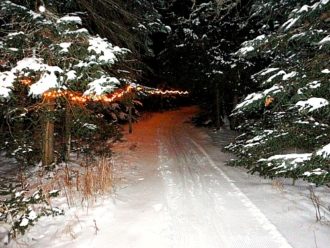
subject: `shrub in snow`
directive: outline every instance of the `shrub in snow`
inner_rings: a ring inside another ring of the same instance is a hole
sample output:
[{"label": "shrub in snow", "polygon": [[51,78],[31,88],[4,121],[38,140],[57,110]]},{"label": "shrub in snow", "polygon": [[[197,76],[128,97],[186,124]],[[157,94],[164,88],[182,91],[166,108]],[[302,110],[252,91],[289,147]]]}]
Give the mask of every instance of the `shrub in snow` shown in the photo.
[{"label": "shrub in snow", "polygon": [[0,219],[6,222],[11,226],[11,230],[14,237],[19,234],[24,234],[27,229],[35,224],[40,217],[49,215],[54,216],[61,215],[65,212],[57,208],[52,208],[49,204],[49,198],[58,196],[59,191],[54,191],[45,193],[41,190],[37,191],[28,197],[25,191],[18,192],[14,189],[10,189],[8,193],[5,200],[0,202]]}]

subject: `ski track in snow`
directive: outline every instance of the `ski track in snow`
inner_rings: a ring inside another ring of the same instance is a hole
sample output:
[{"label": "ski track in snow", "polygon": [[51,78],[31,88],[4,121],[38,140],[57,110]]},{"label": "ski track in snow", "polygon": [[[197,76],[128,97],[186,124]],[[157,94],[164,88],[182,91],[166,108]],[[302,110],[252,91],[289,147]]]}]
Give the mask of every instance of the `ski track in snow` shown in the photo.
[{"label": "ski track in snow", "polygon": [[180,125],[173,123],[170,133],[165,126],[158,129],[160,170],[166,186],[165,191],[168,209],[171,216],[173,237],[172,247],[257,247],[274,247],[293,248],[276,228],[264,215],[232,181],[215,163],[198,141],[193,139],[193,132],[188,133],[187,125]]},{"label": "ski track in snow", "polygon": [[[330,240],[328,234],[329,228],[314,223],[312,202],[303,199],[300,193],[286,195],[277,191],[269,183],[236,168],[227,167],[223,164],[229,159],[230,155],[223,153],[219,147],[214,146],[205,131],[194,127],[190,124],[185,123],[198,109],[191,107],[164,113],[157,113],[134,125],[133,135],[126,135],[127,141],[114,148],[116,155],[114,159],[115,167],[123,169],[118,171],[123,182],[117,186],[116,194],[87,213],[72,211],[70,217],[61,217],[54,224],[54,220],[41,220],[31,232],[33,248],[49,247],[92,248],[112,247],[117,248],[287,248],[326,248]],[[94,219],[99,229],[95,235]],[[229,133],[224,133],[224,139],[228,139]]]}]

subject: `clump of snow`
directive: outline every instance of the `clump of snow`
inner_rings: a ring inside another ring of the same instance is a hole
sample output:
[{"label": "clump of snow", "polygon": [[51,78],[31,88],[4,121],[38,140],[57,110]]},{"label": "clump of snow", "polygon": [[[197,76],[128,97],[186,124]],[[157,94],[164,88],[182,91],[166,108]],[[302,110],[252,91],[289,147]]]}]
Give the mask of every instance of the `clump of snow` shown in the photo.
[{"label": "clump of snow", "polygon": [[0,72],[0,97],[3,98],[8,98],[11,91],[11,87],[12,87],[14,82],[16,78],[15,74],[11,71],[7,72]]},{"label": "clump of snow", "polygon": [[80,28],[82,29],[72,30],[74,31],[68,30],[67,29],[64,33],[64,34],[73,35],[85,34],[89,34],[88,30],[85,28]]},{"label": "clump of snow", "polygon": [[302,174],[307,177],[313,176],[314,175],[318,176],[326,174],[328,174],[328,172],[324,170],[320,169],[322,168],[318,168],[311,171],[307,171],[303,173],[305,174]]},{"label": "clump of snow", "polygon": [[236,105],[235,109],[238,109],[246,106],[249,105],[254,102],[263,98],[265,96],[261,93],[252,93],[248,95],[244,100],[244,101]]},{"label": "clump of snow", "polygon": [[324,45],[325,43],[329,43],[330,41],[330,35],[329,35],[325,37],[319,42],[317,43],[320,45]]},{"label": "clump of snow", "polygon": [[20,223],[21,228],[22,227],[24,227],[28,226],[29,222],[30,221],[26,218],[23,218]]},{"label": "clump of snow", "polygon": [[52,71],[43,73],[38,81],[30,86],[29,93],[31,95],[35,96],[39,96],[48,91],[51,89],[55,89],[60,87],[59,79],[58,78],[55,74],[56,70],[54,70]]},{"label": "clump of snow", "polygon": [[324,158],[330,158],[330,142],[329,144],[323,147],[316,152],[316,155],[321,156]]},{"label": "clump of snow", "polygon": [[286,31],[292,27],[299,19],[301,17],[297,17],[295,18],[291,18],[286,22],[282,25],[282,29],[283,27],[285,31]]},{"label": "clump of snow", "polygon": [[295,77],[298,73],[294,71],[293,72],[283,75],[282,81],[283,80],[288,80],[290,78]]},{"label": "clump of snow", "polygon": [[263,70],[259,73],[261,76],[264,76],[269,73],[279,70],[279,68],[267,68]]},{"label": "clump of snow", "polygon": [[238,50],[238,54],[239,53],[243,55],[245,55],[245,54],[254,50],[254,47],[250,46],[246,47],[243,47]]},{"label": "clump of snow", "polygon": [[37,219],[38,216],[37,215],[35,211],[32,210],[29,212],[28,219],[32,221],[36,219]]},{"label": "clump of snow", "polygon": [[71,42],[62,42],[64,43],[60,43],[59,45],[62,49],[61,52],[64,53],[68,53],[69,51],[69,49],[72,44]]},{"label": "clump of snow", "polygon": [[308,12],[308,11],[310,7],[311,6],[305,5],[304,5],[300,8],[301,9],[296,12],[299,13]]},{"label": "clump of snow", "polygon": [[271,87],[272,88],[267,89],[262,92],[249,94],[241,103],[237,104],[234,110],[236,110],[247,106],[265,97],[270,94],[274,95],[282,91],[283,89],[283,87],[276,84]]},{"label": "clump of snow", "polygon": [[101,95],[103,94],[112,92],[116,87],[116,86],[120,84],[119,80],[118,79],[114,77],[103,76],[100,78],[95,80],[88,84],[88,88],[90,88],[84,92],[84,95]]},{"label": "clump of snow", "polygon": [[16,66],[10,71],[0,73],[0,80],[1,84],[0,89],[0,97],[7,98],[9,95],[14,82],[18,77],[23,76],[29,76],[31,72],[39,72],[41,75],[38,81],[32,84],[29,90],[29,94],[35,96],[39,96],[51,89],[60,87],[59,78],[56,74],[59,74],[63,72],[62,69],[56,66],[51,66],[44,64],[42,59],[38,58],[25,58],[19,61],[18,61]]},{"label": "clump of snow", "polygon": [[321,73],[328,74],[330,73],[330,70],[329,69],[325,69],[321,71]]},{"label": "clump of snow", "polygon": [[82,126],[84,127],[91,130],[96,130],[97,128],[98,127],[94,124],[86,123]]},{"label": "clump of snow", "polygon": [[75,70],[71,70],[66,73],[67,79],[67,80],[71,81],[77,79],[77,74],[76,76],[77,72]]},{"label": "clump of snow", "polygon": [[58,19],[57,23],[72,23],[81,25],[82,23],[82,21],[80,17],[76,16],[70,16],[68,15],[63,17],[59,19]]},{"label": "clump of snow", "polygon": [[266,82],[270,82],[276,77],[280,75],[286,75],[286,72],[284,70],[280,70],[280,71],[270,77],[266,80]]},{"label": "clump of snow", "polygon": [[94,52],[99,56],[97,59],[98,61],[106,63],[113,64],[117,61],[116,55],[122,54],[126,52],[126,49],[123,49],[117,46],[114,46],[105,39],[103,39],[100,37],[93,37],[89,39],[89,44],[88,51],[90,52]]},{"label": "clump of snow", "polygon": [[313,97],[307,100],[303,101],[300,101],[295,104],[296,107],[299,107],[299,111],[308,110],[308,112],[311,112],[326,106],[329,105],[329,101],[323,98],[319,98]]},{"label": "clump of snow", "polygon": [[278,164],[274,169],[276,170],[275,174],[279,174],[287,172],[287,170],[294,170],[299,165],[306,161],[310,160],[312,156],[312,153],[305,153],[303,154],[287,154],[275,155],[270,157],[266,159],[262,159],[258,160],[259,163],[268,162],[268,166],[273,166],[274,164]]}]

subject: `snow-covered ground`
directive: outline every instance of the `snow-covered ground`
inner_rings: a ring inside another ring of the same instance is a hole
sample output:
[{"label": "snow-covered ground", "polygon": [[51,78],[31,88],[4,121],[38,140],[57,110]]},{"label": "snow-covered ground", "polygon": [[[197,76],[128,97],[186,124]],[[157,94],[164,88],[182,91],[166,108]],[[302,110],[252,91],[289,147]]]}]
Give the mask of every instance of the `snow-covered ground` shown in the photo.
[{"label": "snow-covered ground", "polygon": [[[299,182],[298,186],[290,186],[285,181],[277,183],[247,174],[243,169],[224,166],[230,155],[222,152],[218,144],[231,137],[230,132],[225,130],[210,134],[205,130],[194,127],[186,121],[198,111],[192,107],[179,110],[149,115],[134,126],[133,134],[125,136],[127,142],[118,143],[114,148],[115,153],[114,160],[118,181],[115,193],[107,198],[98,200],[94,205],[87,209],[72,208],[67,210],[65,216],[42,218],[20,242],[27,242],[28,247],[40,248],[49,247],[76,247],[155,248],[169,247],[182,248],[259,248],[290,248],[328,248],[330,243],[330,224],[316,222],[314,208],[308,196],[307,184]],[[316,193],[323,199],[329,199],[329,189],[319,188]]]}]

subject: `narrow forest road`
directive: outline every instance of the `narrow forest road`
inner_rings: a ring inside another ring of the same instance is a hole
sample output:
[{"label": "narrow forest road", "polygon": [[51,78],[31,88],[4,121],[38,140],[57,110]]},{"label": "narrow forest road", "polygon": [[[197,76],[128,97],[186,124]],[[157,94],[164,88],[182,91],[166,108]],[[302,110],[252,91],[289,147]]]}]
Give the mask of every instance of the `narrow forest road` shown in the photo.
[{"label": "narrow forest road", "polygon": [[[186,107],[179,110],[153,114],[134,125],[133,134],[125,134],[127,141],[115,145],[114,167],[121,178],[117,185],[116,193],[110,201],[101,202],[95,210],[91,209],[87,215],[74,214],[65,224],[59,219],[55,227],[61,225],[65,230],[58,229],[51,237],[50,225],[41,221],[33,238],[39,242],[33,247],[122,248],[313,248],[328,248],[330,243],[330,225],[315,223],[315,213],[304,184],[293,187],[287,185],[274,187],[271,181],[247,174],[243,169],[225,166],[225,161],[229,160],[231,155],[221,152],[204,129],[196,128],[187,121],[198,111],[193,107]],[[222,131],[219,138],[228,139],[230,132]],[[41,230],[45,230],[46,239],[36,236]],[[61,233],[69,233],[72,239],[63,238]]]},{"label": "narrow forest road", "polygon": [[[223,170],[234,170],[224,165],[229,156],[213,145],[206,133],[202,130],[194,127],[186,121],[197,112],[196,108],[191,107],[164,113],[157,113],[135,125],[133,134],[127,136],[130,147],[129,152],[124,149],[116,149],[119,155],[117,163],[125,163],[135,178],[136,183],[118,192],[117,207],[113,214],[113,225],[109,227],[105,236],[100,236],[91,243],[88,247],[100,247],[106,243],[108,247],[125,248],[134,247],[155,248],[153,247],[198,248],[263,248],[316,247],[313,235],[314,229],[309,226],[305,228],[301,222],[294,219],[286,221],[282,224],[292,223],[293,227],[287,226],[280,231],[240,188],[246,188],[243,184],[239,185],[233,180],[244,177],[246,182],[250,177],[244,172],[237,170],[232,178]],[[264,205],[286,204],[281,193],[267,185],[273,192],[274,202],[270,202],[266,195],[267,191],[263,192],[262,185],[255,187],[255,182],[250,180],[254,187],[247,192],[259,196],[255,201],[262,201]],[[275,212],[281,217],[283,211],[288,212],[287,206],[280,206]],[[294,207],[288,216],[299,214]],[[300,231],[306,232],[302,238]],[[326,247],[319,243],[317,247]],[[292,227],[296,230],[286,231]],[[287,219],[287,214],[282,216]],[[294,242],[297,246],[289,243]],[[297,203],[289,202],[294,205]],[[286,236],[290,238],[289,242]]]}]

